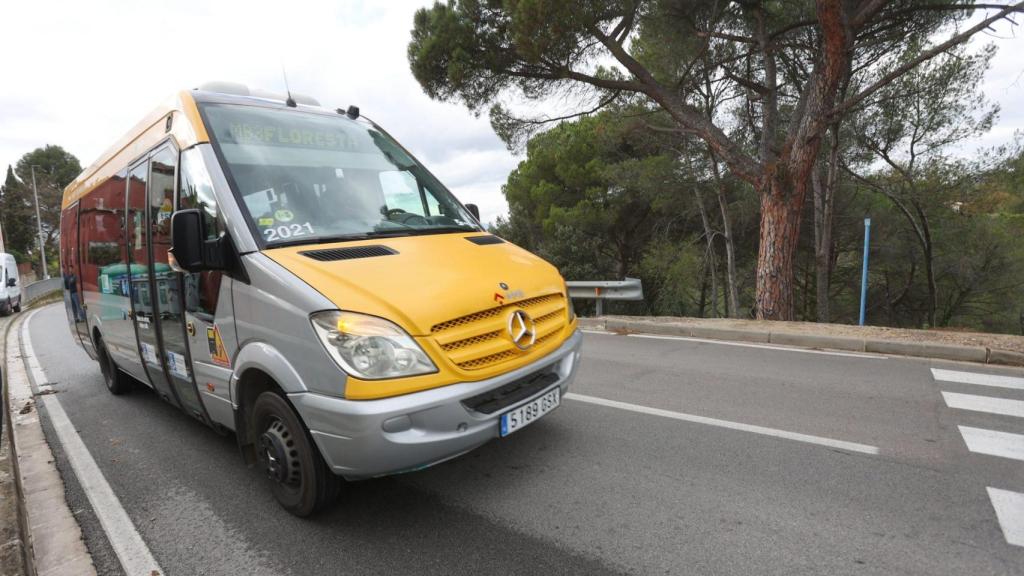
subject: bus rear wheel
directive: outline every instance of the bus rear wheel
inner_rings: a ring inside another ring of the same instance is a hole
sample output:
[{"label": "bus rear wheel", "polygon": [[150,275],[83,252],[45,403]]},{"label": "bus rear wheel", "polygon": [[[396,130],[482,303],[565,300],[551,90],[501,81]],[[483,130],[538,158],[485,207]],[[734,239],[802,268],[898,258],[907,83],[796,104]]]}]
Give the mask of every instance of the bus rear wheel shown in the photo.
[{"label": "bus rear wheel", "polygon": [[97,336],[96,346],[98,359],[105,384],[109,391],[115,395],[121,395],[130,391],[132,386],[132,382],[130,377],[119,369],[116,364],[110,356],[101,337]]},{"label": "bus rear wheel", "polygon": [[331,504],[337,496],[340,481],[329,469],[296,413],[282,396],[272,391],[267,391],[260,394],[253,407],[252,420],[256,434],[256,449],[259,465],[270,481],[273,494],[283,508],[298,517],[306,517]]}]

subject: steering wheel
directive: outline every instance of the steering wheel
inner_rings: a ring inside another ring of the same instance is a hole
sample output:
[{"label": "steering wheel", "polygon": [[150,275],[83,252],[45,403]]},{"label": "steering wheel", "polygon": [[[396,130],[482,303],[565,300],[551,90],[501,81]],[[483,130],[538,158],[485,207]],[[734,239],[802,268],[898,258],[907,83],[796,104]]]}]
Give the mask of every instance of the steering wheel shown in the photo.
[{"label": "steering wheel", "polygon": [[392,208],[387,210],[386,214],[388,219],[406,225],[429,225],[430,223],[426,218],[420,215],[406,212],[406,211],[400,208]]}]

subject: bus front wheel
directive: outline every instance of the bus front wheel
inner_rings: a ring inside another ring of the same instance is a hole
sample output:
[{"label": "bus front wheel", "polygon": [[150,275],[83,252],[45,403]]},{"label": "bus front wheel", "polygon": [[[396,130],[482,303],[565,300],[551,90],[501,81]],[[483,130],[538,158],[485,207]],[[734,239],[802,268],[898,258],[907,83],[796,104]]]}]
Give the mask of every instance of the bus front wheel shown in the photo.
[{"label": "bus front wheel", "polygon": [[308,516],[332,503],[338,492],[339,480],[329,469],[296,413],[282,396],[272,391],[265,391],[259,395],[253,407],[252,420],[256,434],[256,451],[259,465],[270,481],[275,498],[289,512],[300,517]]}]

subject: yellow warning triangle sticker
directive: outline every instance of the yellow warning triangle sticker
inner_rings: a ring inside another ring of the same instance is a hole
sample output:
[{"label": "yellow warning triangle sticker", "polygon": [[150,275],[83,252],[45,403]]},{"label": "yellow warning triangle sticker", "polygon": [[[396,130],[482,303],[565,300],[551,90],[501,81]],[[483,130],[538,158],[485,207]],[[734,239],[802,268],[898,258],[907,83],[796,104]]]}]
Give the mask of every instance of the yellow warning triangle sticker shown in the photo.
[{"label": "yellow warning triangle sticker", "polygon": [[216,364],[226,367],[230,367],[230,361],[217,326],[212,326],[207,328],[207,336],[211,357],[211,361]]}]

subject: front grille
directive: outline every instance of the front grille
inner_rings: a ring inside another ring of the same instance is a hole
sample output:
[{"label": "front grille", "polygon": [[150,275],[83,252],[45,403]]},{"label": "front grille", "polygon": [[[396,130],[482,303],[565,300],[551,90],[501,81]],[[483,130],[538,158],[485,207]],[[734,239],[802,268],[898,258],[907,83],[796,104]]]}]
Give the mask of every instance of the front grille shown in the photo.
[{"label": "front grille", "polygon": [[525,399],[530,397],[558,381],[559,377],[552,367],[548,368],[523,377],[493,390],[463,400],[462,404],[467,408],[483,414],[492,414]]},{"label": "front grille", "polygon": [[[567,322],[566,302],[562,294],[554,293],[505,304],[436,324],[431,329],[431,334],[453,363],[461,369],[470,371],[482,369],[528,355],[558,334]],[[508,315],[518,309],[524,310],[534,321],[536,329],[536,340],[533,346],[524,351],[515,346],[507,332]]]},{"label": "front grille", "polygon": [[517,353],[512,350],[506,350],[499,353],[489,355],[458,363],[459,367],[466,370],[474,370],[479,369],[517,357]]},{"label": "front grille", "polygon": [[488,309],[434,325],[431,329],[431,333],[437,333],[455,327],[473,323],[497,316],[510,307],[514,306],[525,310],[529,312],[531,308],[537,306],[556,300],[560,301],[564,299],[561,294],[552,294],[524,300],[519,302],[510,303],[497,307]]}]

